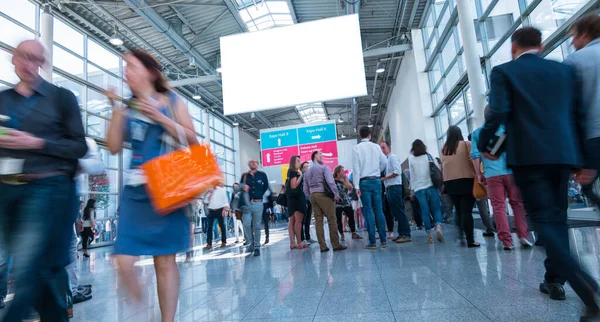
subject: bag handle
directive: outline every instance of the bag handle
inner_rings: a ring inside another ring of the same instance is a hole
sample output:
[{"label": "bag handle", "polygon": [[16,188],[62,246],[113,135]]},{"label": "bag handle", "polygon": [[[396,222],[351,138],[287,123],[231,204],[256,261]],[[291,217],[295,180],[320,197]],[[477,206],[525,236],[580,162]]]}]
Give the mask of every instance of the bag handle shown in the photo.
[{"label": "bag handle", "polygon": [[[175,95],[173,92],[168,92],[168,98],[167,109],[170,115],[172,120],[175,122],[175,126],[177,134],[177,138],[179,143],[180,148],[185,148],[189,153],[189,143],[187,140],[184,129],[179,123],[176,112],[174,107]],[[164,140],[162,144],[165,144]]]}]

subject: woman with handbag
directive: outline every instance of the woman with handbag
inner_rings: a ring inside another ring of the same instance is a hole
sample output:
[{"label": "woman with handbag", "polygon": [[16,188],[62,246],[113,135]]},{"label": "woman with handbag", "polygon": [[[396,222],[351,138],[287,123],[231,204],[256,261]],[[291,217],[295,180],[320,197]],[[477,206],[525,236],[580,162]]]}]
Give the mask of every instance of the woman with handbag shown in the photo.
[{"label": "woman with handbag", "polygon": [[286,184],[285,194],[287,198],[287,206],[289,210],[290,216],[288,224],[288,228],[290,239],[290,249],[303,249],[308,247],[308,245],[302,243],[301,234],[304,214],[306,211],[306,199],[301,185],[303,174],[300,170],[301,165],[300,156],[292,156],[290,160]]},{"label": "woman with handbag", "polygon": [[433,217],[437,242],[444,242],[444,237],[442,231],[442,223],[441,200],[439,190],[434,184],[432,179],[431,166],[437,167],[431,156],[427,153],[427,149],[424,143],[420,140],[415,140],[412,144],[411,155],[409,155],[409,166],[411,182],[411,189],[418,202],[428,239],[428,243],[433,243],[432,226],[430,214]]},{"label": "woman with handbag", "polygon": [[459,127],[455,126],[451,126],[448,130],[446,142],[442,149],[442,161],[443,177],[445,193],[449,195],[456,209],[457,216],[456,221],[459,228],[459,237],[462,241],[462,233],[466,234],[467,244],[468,248],[480,247],[479,243],[475,242],[474,237],[474,225],[472,212],[476,199],[474,195],[474,189],[479,188],[473,185],[477,182],[474,180],[475,176],[470,157],[470,150],[471,146],[470,142],[464,141],[462,133]]},{"label": "woman with handbag", "polygon": [[127,64],[125,73],[127,82],[133,94],[127,109],[116,107],[114,93],[109,96],[114,107],[107,139],[108,148],[113,155],[122,151],[124,142],[131,142],[132,156],[130,168],[125,175],[125,182],[120,203],[120,228],[114,251],[120,278],[119,283],[124,285],[127,291],[140,303],[144,297],[133,264],[143,255],[153,256],[157,280],[157,292],[163,321],[174,321],[180,289],[180,279],[176,259],[177,253],[186,251],[189,247],[190,224],[183,207],[165,215],[159,214],[153,207],[146,188],[147,184],[146,175],[140,167],[143,163],[167,153],[166,148],[170,143],[191,144],[198,143],[190,116],[184,102],[170,90],[162,73],[160,63],[148,53],[135,49],[124,57]]}]

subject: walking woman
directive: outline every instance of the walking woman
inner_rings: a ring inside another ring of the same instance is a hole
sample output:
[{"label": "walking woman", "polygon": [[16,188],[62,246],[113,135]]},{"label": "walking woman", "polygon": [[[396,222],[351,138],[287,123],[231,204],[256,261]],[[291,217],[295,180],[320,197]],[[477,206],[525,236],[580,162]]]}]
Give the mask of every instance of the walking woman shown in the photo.
[{"label": "walking woman", "polygon": [[81,234],[82,238],[82,242],[83,256],[89,258],[90,256],[88,252],[88,245],[92,243],[94,238],[95,218],[96,217],[95,210],[95,199],[89,199],[83,211],[82,217],[83,223],[83,230]]},{"label": "walking woman", "polygon": [[304,213],[306,212],[306,198],[303,191],[301,183],[302,183],[303,174],[300,170],[301,166],[300,156],[293,156],[290,160],[287,178],[286,189],[287,204],[290,215],[288,224],[288,228],[290,239],[290,249],[302,248],[306,248],[309,246],[302,243],[301,233],[302,231]]},{"label": "walking woman", "polygon": [[125,73],[127,82],[133,94],[127,109],[119,108],[114,104],[114,93],[111,100],[114,108],[107,140],[109,150],[113,154],[121,153],[124,141],[131,143],[132,153],[130,168],[126,173],[120,204],[119,235],[116,241],[114,251],[119,271],[120,282],[139,303],[143,298],[142,290],[133,264],[143,255],[153,256],[157,282],[157,292],[163,322],[174,321],[179,296],[180,282],[178,267],[176,263],[176,253],[188,251],[189,245],[190,224],[183,209],[176,210],[169,214],[161,216],[152,207],[145,185],[145,175],[139,167],[143,163],[166,153],[169,146],[168,142],[177,142],[180,136],[185,138],[190,145],[197,142],[192,122],[184,102],[173,92],[169,89],[158,61],[148,53],[135,49],[124,57],[127,64]]},{"label": "walking woman", "polygon": [[430,173],[430,164],[437,166],[432,157],[427,152],[427,148],[421,140],[415,140],[412,144],[411,154],[409,157],[409,166],[411,182],[411,186],[413,193],[417,200],[421,211],[422,218],[428,238],[428,243],[434,243],[432,232],[432,228],[431,217],[433,217],[435,227],[436,237],[439,242],[444,242],[444,238],[442,232],[442,217],[440,192],[433,184]]},{"label": "walking woman", "polygon": [[445,191],[450,197],[456,209],[457,216],[456,221],[459,228],[459,238],[462,239],[463,231],[466,236],[468,248],[480,247],[479,243],[475,242],[474,237],[473,208],[476,201],[473,195],[474,171],[470,162],[470,155],[471,146],[470,142],[466,142],[459,127],[455,126],[451,126],[448,130],[446,142],[442,149],[442,163],[444,187]]},{"label": "walking woman", "polygon": [[333,176],[340,196],[339,200],[336,201],[336,214],[339,234],[341,234],[341,241],[345,241],[344,230],[344,224],[342,218],[342,214],[345,214],[348,219],[351,232],[352,232],[352,239],[364,239],[360,235],[356,233],[356,228],[354,215],[354,211],[351,205],[351,200],[349,194],[353,187],[344,173],[344,166],[338,165],[334,170]]}]

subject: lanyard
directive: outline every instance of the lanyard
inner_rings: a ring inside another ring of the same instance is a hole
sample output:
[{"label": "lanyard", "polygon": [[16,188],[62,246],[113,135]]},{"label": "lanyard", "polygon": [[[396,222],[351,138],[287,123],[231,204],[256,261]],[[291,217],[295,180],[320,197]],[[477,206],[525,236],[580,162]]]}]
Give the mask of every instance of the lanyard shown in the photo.
[{"label": "lanyard", "polygon": [[6,121],[6,126],[15,129],[20,130],[22,125],[26,118],[32,111],[36,107],[38,98],[37,94],[35,94],[30,97],[21,99],[23,101],[19,104],[18,102],[11,110],[6,113],[10,118],[10,120]]}]

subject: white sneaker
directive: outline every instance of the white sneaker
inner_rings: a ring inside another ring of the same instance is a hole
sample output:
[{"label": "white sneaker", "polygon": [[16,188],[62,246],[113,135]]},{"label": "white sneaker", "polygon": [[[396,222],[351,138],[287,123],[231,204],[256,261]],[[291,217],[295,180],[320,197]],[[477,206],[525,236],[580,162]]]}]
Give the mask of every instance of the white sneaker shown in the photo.
[{"label": "white sneaker", "polygon": [[306,245],[311,245],[311,243],[309,241],[305,240],[301,242],[303,243],[301,244]]},{"label": "white sneaker", "polygon": [[524,248],[528,248],[533,247],[533,244],[526,238],[520,238],[520,242],[521,244]]},{"label": "white sneaker", "polygon": [[319,242],[312,239],[310,239],[307,241],[311,244],[314,244]]}]

